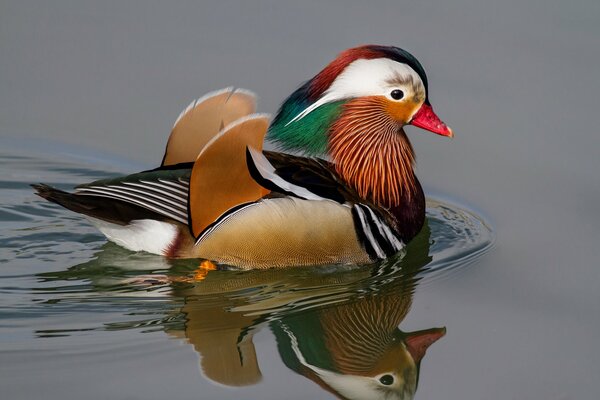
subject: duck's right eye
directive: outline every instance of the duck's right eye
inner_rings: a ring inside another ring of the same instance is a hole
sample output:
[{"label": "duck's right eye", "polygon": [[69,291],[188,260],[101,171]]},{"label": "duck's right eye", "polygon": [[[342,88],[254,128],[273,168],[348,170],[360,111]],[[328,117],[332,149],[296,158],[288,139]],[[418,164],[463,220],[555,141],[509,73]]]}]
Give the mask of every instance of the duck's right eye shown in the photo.
[{"label": "duck's right eye", "polygon": [[391,375],[387,374],[380,377],[379,380],[380,383],[386,386],[392,385],[394,382],[394,377]]},{"label": "duck's right eye", "polygon": [[403,91],[398,89],[394,89],[390,94],[391,97],[395,100],[400,100],[404,97],[404,93]]}]

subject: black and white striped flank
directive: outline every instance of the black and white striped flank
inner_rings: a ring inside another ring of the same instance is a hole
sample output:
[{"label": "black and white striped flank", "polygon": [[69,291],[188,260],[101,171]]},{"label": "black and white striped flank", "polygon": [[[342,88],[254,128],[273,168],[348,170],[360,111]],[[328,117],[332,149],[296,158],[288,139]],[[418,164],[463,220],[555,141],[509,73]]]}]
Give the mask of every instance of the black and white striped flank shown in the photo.
[{"label": "black and white striped flank", "polygon": [[355,204],[352,208],[352,213],[358,235],[368,254],[372,257],[378,259],[384,259],[395,254],[402,249],[404,245],[399,236],[395,234],[382,218],[377,215],[371,208],[363,204]]}]

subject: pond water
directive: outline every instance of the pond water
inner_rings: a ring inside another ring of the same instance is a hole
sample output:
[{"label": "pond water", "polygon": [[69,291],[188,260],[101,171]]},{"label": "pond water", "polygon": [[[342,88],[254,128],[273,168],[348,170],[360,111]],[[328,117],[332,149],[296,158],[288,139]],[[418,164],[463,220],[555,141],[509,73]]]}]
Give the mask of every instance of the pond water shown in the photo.
[{"label": "pond water", "polygon": [[[371,376],[389,383],[410,398],[418,376],[416,399],[599,399],[600,268],[596,249],[600,241],[600,169],[597,98],[600,91],[600,2],[594,0],[423,1],[406,4],[396,1],[289,1],[173,2],[149,5],[144,1],[106,2],[60,0],[55,2],[13,2],[0,5],[0,389],[3,399],[96,399],[292,399],[373,398]],[[401,256],[367,268],[304,268],[291,271],[197,271],[198,261],[170,260],[125,250],[107,242],[85,219],[36,197],[28,184],[42,182],[66,189],[94,179],[152,168],[160,161],[172,122],[186,104],[208,91],[230,85],[244,86],[259,93],[259,111],[274,112],[282,99],[341,50],[366,42],[397,45],[412,51],[428,72],[431,103],[457,135],[452,142],[417,129],[406,129],[417,153],[417,172],[428,197],[428,226]],[[380,396],[396,393],[378,389]]]},{"label": "pond water", "polygon": [[[371,266],[323,266],[290,270],[241,271],[230,268],[208,272],[199,270],[199,260],[174,260],[143,253],[133,253],[109,242],[84,219],[31,196],[30,179],[35,177],[65,189],[71,182],[92,181],[125,162],[113,159],[98,165],[80,165],[75,159],[58,161],[5,142],[0,164],[13,172],[1,176],[0,189],[4,195],[0,236],[3,268],[0,280],[3,373],[5,390],[28,398],[82,372],[81,389],[89,390],[89,377],[100,376],[124,362],[133,363],[142,374],[161,380],[172,347],[195,354],[170,368],[196,371],[198,376],[185,387],[173,387],[164,394],[175,397],[183,390],[205,393],[209,386],[212,398],[227,398],[232,394],[221,388],[257,385],[266,393],[281,391],[288,385],[273,384],[267,371],[275,364],[285,364],[289,373],[304,376],[330,392],[350,398],[372,398],[381,392],[413,397],[419,373],[418,363],[428,345],[444,336],[446,328],[425,326],[415,332],[404,332],[402,323],[409,312],[415,290],[457,269],[469,266],[493,247],[494,236],[488,222],[464,208],[434,199],[428,199],[427,225],[401,254]],[[130,379],[109,387],[121,395],[138,392],[139,381]],[[56,398],[73,396],[72,385],[51,392]],[[376,383],[383,375],[399,381],[388,386]],[[253,336],[257,335],[266,349],[256,349]],[[105,387],[95,394],[110,397]]]}]

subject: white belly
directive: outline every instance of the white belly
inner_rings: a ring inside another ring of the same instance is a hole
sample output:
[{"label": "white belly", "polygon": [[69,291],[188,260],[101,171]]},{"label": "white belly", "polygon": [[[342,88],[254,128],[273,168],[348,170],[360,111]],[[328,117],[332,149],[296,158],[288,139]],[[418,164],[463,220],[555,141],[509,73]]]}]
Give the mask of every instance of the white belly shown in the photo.
[{"label": "white belly", "polygon": [[94,218],[87,217],[109,240],[121,246],[133,251],[144,251],[155,254],[164,255],[169,246],[173,243],[177,235],[178,231],[176,226],[170,223],[147,219],[131,221],[128,225],[120,225],[111,223]]}]

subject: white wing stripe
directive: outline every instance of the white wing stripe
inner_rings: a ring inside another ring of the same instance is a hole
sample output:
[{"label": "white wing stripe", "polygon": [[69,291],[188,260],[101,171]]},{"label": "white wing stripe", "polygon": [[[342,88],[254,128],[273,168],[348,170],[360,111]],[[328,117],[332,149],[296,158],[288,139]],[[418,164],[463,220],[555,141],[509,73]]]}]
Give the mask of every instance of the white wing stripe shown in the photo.
[{"label": "white wing stripe", "polygon": [[253,162],[260,175],[266,180],[270,181],[283,190],[294,194],[301,198],[309,200],[330,200],[317,195],[302,187],[298,186],[286,181],[275,173],[275,169],[262,153],[250,147],[248,147]]},{"label": "white wing stripe", "polygon": [[178,204],[186,203],[185,199],[187,199],[187,193],[179,191],[169,188],[161,186],[156,186],[149,182],[138,183],[128,182],[122,182],[126,185],[138,187],[144,189],[153,195],[163,195],[168,197],[171,199],[176,200]]},{"label": "white wing stripe", "polygon": [[391,246],[395,251],[399,251],[403,247],[402,245],[389,229],[386,224],[381,221],[375,214],[369,206],[365,206],[370,214],[373,220],[376,224],[379,231],[382,237],[386,238]]},{"label": "white wing stripe", "polygon": [[77,194],[85,194],[85,192],[104,193],[102,194],[119,196],[121,200],[129,201],[129,202],[142,204],[145,206],[150,203],[155,205],[154,210],[158,209],[162,209],[162,214],[168,214],[173,213],[187,219],[187,213],[182,210],[175,209],[166,205],[146,197],[140,196],[130,192],[112,187],[88,187],[78,190]]},{"label": "white wing stripe", "polygon": [[140,190],[136,188],[126,187],[122,186],[118,186],[108,186],[107,188],[111,189],[122,190],[121,191],[130,193],[135,196],[137,192],[142,195],[138,197],[142,197],[146,196],[149,200],[153,199],[161,202],[162,203],[166,203],[170,204],[175,207],[180,209],[183,211],[187,211],[186,205],[179,201],[175,202],[172,200],[156,194],[158,193],[148,190]]},{"label": "white wing stripe", "polygon": [[76,194],[85,194],[86,191],[96,193],[101,193],[105,194],[109,196],[111,195],[118,196],[122,199],[128,201],[147,204],[153,204],[155,208],[167,213],[174,213],[183,217],[185,214],[183,210],[175,209],[149,198],[137,195],[133,193],[121,190],[115,188],[101,187],[91,187],[93,188],[88,188],[83,192],[80,191]]},{"label": "white wing stripe", "polygon": [[[171,202],[159,197],[153,196],[149,193],[132,188],[123,187],[117,186],[109,186],[107,187],[93,187],[96,189],[112,191],[126,195],[128,195],[141,200],[150,202],[173,212],[186,213],[188,208],[183,205]],[[168,205],[163,203],[169,203],[175,207],[174,209]]]},{"label": "white wing stripe", "polygon": [[379,245],[378,241],[374,237],[370,227],[367,221],[363,211],[360,207],[355,207],[361,223],[364,233],[378,257],[379,259],[385,259],[386,257],[384,252]]},{"label": "white wing stripe", "polygon": [[157,180],[159,181],[151,182],[152,183],[157,185],[161,185],[167,187],[171,187],[177,190],[184,190],[184,192],[187,188],[187,186],[183,185],[182,182],[178,181],[169,181],[162,179]]},{"label": "white wing stripe", "polygon": [[162,183],[172,187],[176,189],[186,189],[188,188],[184,186],[179,183],[171,181],[164,180],[162,179],[157,180]]},{"label": "white wing stripe", "polygon": [[386,236],[396,251],[398,251],[405,247],[402,241],[398,239],[398,237],[391,232],[391,230],[387,224],[383,224],[383,228],[386,232]]},{"label": "white wing stripe", "polygon": [[177,187],[177,188],[171,185],[165,185],[161,183],[142,180],[141,179],[140,183],[153,186],[160,188],[164,190],[168,190],[173,193],[175,193],[180,196],[185,197],[187,200],[188,191],[188,187],[182,186]]},{"label": "white wing stripe", "polygon": [[159,213],[187,225],[187,217],[183,218],[182,216],[178,215],[171,214],[150,204],[128,197],[120,195],[113,193],[106,193],[101,191],[97,191],[93,189],[88,189],[88,190],[79,192],[76,194],[81,195],[87,195],[103,197],[116,199],[125,201]]}]

